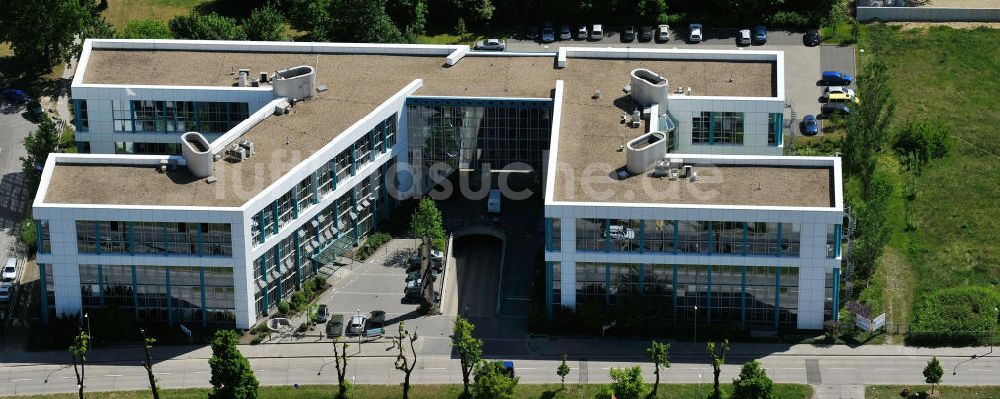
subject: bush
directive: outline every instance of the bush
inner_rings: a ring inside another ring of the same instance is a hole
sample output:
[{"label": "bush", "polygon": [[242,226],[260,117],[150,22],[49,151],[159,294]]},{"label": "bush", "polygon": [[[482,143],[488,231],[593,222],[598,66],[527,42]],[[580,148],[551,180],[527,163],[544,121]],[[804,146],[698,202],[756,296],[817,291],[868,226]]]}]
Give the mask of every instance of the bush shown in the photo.
[{"label": "bush", "polygon": [[595,399],[609,399],[613,397],[617,399],[639,399],[645,396],[645,392],[647,388],[643,383],[640,365],[627,368],[611,368],[609,372],[612,381],[610,385],[604,387],[595,395]]},{"label": "bush", "polygon": [[285,315],[289,314],[290,308],[289,303],[285,301],[279,301],[277,305],[279,315],[280,314]]},{"label": "bush", "polygon": [[37,250],[37,235],[36,226],[34,220],[28,217],[21,225],[19,233],[19,238],[26,252],[29,256],[33,256]]},{"label": "bush", "polygon": [[997,314],[994,309],[1000,305],[1000,294],[994,288],[979,286],[968,286],[941,289],[930,293],[924,299],[919,307],[915,320],[908,337],[913,344],[951,344],[962,345],[986,343],[997,321]]},{"label": "bush", "polygon": [[392,238],[388,233],[382,232],[375,232],[368,237],[363,245],[357,250],[357,255],[360,260],[365,260],[375,253],[382,246],[388,243]]},{"label": "bush", "polygon": [[909,120],[900,128],[896,132],[893,147],[902,155],[913,154],[920,162],[926,162],[933,158],[941,158],[949,152],[952,144],[950,130],[939,123],[920,120]]},{"label": "bush", "polygon": [[123,30],[116,35],[117,38],[126,39],[173,39],[173,34],[168,26],[164,23],[158,20],[152,19],[143,19],[129,22]]},{"label": "bush", "polygon": [[475,379],[472,388],[473,397],[480,399],[514,399],[514,391],[519,380],[519,377],[513,377],[507,374],[505,369],[502,363],[498,361],[483,361],[477,368],[475,375]]},{"label": "bush", "polygon": [[805,28],[810,27],[811,23],[809,16],[793,11],[777,11],[766,18],[767,24],[773,28],[775,27],[798,28]]},{"label": "bush", "polygon": [[733,380],[734,391],[730,399],[770,399],[772,396],[772,390],[773,382],[768,376],[758,361],[754,360],[743,365],[738,378]]}]

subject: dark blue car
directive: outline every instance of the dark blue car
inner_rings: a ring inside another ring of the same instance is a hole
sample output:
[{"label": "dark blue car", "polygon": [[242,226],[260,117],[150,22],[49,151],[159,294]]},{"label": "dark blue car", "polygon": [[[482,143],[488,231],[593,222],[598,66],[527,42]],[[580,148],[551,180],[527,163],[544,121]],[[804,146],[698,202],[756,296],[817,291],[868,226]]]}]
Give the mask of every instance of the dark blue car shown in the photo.
[{"label": "dark blue car", "polygon": [[851,84],[853,80],[852,76],[848,74],[838,71],[823,71],[821,81],[824,85],[831,86],[846,86]]},{"label": "dark blue car", "polygon": [[30,98],[23,90],[11,88],[6,88],[8,89],[3,89],[2,94],[4,100],[12,103],[21,104],[28,102]]},{"label": "dark blue car", "polygon": [[753,43],[757,45],[764,45],[767,41],[767,28],[764,26],[755,26],[753,29]]},{"label": "dark blue car", "polygon": [[802,134],[807,136],[811,136],[817,134],[819,129],[818,122],[814,115],[806,115],[802,122]]}]

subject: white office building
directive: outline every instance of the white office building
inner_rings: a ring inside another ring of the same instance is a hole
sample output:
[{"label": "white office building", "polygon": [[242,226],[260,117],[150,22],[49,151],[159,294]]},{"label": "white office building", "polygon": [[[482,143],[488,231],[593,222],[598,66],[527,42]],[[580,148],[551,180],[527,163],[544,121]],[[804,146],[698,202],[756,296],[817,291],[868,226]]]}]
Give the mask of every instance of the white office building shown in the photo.
[{"label": "white office building", "polygon": [[429,190],[435,164],[449,170],[533,169],[545,178],[547,304],[550,310],[586,302],[614,303],[626,295],[657,295],[674,308],[678,321],[690,320],[695,303],[705,319],[817,329],[835,313],[839,260],[839,226],[843,208],[839,159],[779,157],[783,150],[784,75],[782,52],[569,48],[550,54],[478,53],[463,46],[144,40],[87,40],[72,85],[79,154],[52,154],[46,164],[32,214],[38,223],[43,319],[112,305],[129,310],[140,320],[250,328],[311,276],[318,275],[381,224],[401,200]]}]

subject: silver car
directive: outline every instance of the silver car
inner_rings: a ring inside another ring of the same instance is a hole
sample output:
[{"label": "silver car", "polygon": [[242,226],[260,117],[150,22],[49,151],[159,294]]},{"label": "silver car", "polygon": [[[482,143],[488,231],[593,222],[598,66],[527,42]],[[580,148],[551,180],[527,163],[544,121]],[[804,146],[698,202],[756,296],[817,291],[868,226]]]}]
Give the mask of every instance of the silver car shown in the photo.
[{"label": "silver car", "polygon": [[505,51],[506,42],[501,39],[485,39],[477,42],[474,47],[475,50],[492,51]]}]

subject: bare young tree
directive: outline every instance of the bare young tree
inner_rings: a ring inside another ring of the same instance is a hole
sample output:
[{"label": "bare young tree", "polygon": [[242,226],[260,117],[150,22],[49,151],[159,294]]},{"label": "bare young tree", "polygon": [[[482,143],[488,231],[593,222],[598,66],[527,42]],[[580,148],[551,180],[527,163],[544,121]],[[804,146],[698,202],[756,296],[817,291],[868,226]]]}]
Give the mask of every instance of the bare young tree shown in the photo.
[{"label": "bare young tree", "polygon": [[142,365],[147,372],[150,388],[154,399],[161,399],[159,394],[155,376],[153,372],[152,349],[156,341],[155,338],[150,338],[146,336],[144,329],[139,330],[143,340],[143,345],[145,358]]},{"label": "bare young tree", "polygon": [[[415,350],[414,343],[418,338],[417,333],[411,333],[404,328],[404,323],[400,322],[398,328],[398,336],[392,338],[393,345],[390,349],[394,347],[399,351],[394,365],[396,369],[404,373],[403,392],[402,399],[409,399],[408,394],[410,387],[410,377],[417,364],[417,354]],[[409,341],[409,354],[407,354],[407,350],[404,341]]]},{"label": "bare young tree", "polygon": [[[340,342],[339,337],[334,339],[333,345],[335,358],[335,365],[338,381],[338,393],[336,397],[339,399],[343,399],[347,397],[348,390],[349,386],[346,377],[347,368],[348,362],[347,349],[349,345],[345,342]],[[341,344],[341,348],[338,350],[337,344]]]},{"label": "bare young tree", "polygon": [[69,349],[72,359],[74,371],[76,376],[79,399],[84,399],[84,390],[85,368],[86,355],[89,350],[90,338],[88,334],[81,330],[75,338]]},{"label": "bare young tree", "polygon": [[709,342],[706,348],[712,359],[712,364],[714,377],[713,392],[711,398],[716,399],[721,399],[721,394],[719,380],[721,372],[721,368],[725,363],[725,352],[729,351],[729,343],[727,338],[718,347],[718,352],[716,342]]}]

